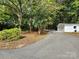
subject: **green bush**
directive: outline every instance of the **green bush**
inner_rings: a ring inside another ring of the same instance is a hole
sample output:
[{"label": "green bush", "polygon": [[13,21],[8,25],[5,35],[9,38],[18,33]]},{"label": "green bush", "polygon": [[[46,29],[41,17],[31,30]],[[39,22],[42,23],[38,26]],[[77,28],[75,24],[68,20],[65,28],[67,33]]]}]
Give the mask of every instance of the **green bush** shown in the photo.
[{"label": "green bush", "polygon": [[0,32],[0,40],[11,41],[12,41],[16,40],[20,38],[20,29],[16,28],[12,28],[14,29],[8,29],[1,31]]}]

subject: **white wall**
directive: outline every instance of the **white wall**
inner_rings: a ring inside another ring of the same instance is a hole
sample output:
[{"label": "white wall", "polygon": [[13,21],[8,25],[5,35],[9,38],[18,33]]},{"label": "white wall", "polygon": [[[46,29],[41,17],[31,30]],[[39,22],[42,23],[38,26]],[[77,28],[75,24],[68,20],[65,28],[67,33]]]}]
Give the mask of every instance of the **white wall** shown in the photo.
[{"label": "white wall", "polygon": [[77,32],[79,32],[79,26],[77,26]]},{"label": "white wall", "polygon": [[[67,23],[64,27],[64,32],[75,32],[76,29],[77,31],[78,33],[79,31],[79,25],[72,24],[68,24],[67,26]],[[78,28],[74,29],[74,27],[75,26]]]}]

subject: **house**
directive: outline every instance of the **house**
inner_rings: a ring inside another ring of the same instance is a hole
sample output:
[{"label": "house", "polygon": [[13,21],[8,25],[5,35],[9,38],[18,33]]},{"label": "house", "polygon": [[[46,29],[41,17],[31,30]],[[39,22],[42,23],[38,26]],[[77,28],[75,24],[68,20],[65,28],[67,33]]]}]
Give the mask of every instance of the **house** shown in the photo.
[{"label": "house", "polygon": [[57,28],[58,32],[79,32],[79,24],[67,24],[61,23],[59,24],[58,24]]}]

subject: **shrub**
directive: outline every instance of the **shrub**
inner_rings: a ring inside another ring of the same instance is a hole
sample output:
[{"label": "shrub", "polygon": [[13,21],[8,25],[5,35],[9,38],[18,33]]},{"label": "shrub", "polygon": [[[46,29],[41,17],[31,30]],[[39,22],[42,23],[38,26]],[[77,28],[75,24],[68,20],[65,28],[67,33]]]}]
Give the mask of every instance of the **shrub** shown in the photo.
[{"label": "shrub", "polygon": [[8,29],[1,31],[0,32],[0,40],[11,41],[12,41],[16,40],[20,38],[20,29],[16,28],[12,28],[14,29]]}]

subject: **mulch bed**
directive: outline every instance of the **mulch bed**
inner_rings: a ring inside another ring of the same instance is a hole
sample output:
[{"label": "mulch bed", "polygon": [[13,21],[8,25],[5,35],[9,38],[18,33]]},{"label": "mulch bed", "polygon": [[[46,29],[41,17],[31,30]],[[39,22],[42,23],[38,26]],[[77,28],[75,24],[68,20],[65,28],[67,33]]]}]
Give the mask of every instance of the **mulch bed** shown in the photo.
[{"label": "mulch bed", "polygon": [[36,32],[28,33],[30,32],[22,32],[22,36],[23,36],[25,37],[16,41],[9,42],[1,41],[0,44],[0,49],[11,49],[20,48],[28,45],[38,41],[45,37],[47,34],[47,33],[40,35]]}]

